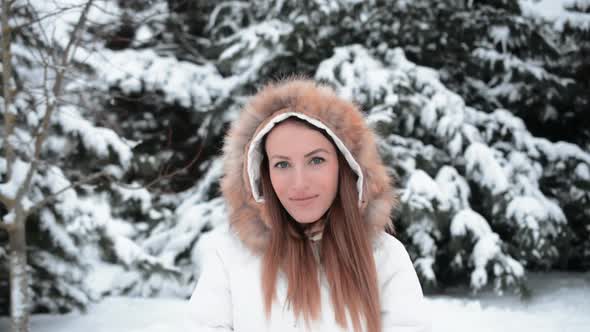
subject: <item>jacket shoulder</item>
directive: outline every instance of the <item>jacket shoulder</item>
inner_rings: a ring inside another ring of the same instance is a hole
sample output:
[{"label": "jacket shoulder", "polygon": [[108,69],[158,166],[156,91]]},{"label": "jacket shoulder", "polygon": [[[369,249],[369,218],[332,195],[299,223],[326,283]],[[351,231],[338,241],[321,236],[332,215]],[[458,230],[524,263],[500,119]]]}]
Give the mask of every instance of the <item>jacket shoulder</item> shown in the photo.
[{"label": "jacket shoulder", "polygon": [[376,237],[374,247],[374,256],[378,271],[390,273],[396,273],[402,270],[406,270],[410,269],[414,271],[414,267],[407,250],[404,244],[397,238],[383,231],[378,235]]},{"label": "jacket shoulder", "polygon": [[237,235],[232,230],[229,226],[224,224],[216,227],[212,230],[202,235],[201,239],[199,239],[198,249],[201,255],[205,255],[214,253],[219,256],[219,257],[226,266],[237,259],[243,259],[243,256],[249,254],[250,250],[246,248]]},{"label": "jacket shoulder", "polygon": [[379,254],[395,255],[408,254],[404,244],[400,240],[384,231],[381,231],[375,238],[374,247],[374,251]]}]

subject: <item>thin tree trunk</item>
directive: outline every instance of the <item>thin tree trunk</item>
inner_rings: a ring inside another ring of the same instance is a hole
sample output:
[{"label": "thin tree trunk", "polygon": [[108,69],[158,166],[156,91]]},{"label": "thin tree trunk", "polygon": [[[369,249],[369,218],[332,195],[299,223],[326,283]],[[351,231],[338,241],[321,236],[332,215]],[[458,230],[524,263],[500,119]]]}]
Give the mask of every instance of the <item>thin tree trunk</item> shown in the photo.
[{"label": "thin tree trunk", "polygon": [[[5,227],[9,237],[9,260],[10,278],[9,283],[11,290],[10,298],[11,318],[11,332],[28,332],[29,328],[28,287],[26,238],[26,226],[24,222],[24,211],[17,200],[3,200],[5,207],[11,210],[14,208],[15,214],[14,219],[11,224]],[[7,174],[12,177],[14,162],[14,151],[10,140],[10,136],[14,130],[15,116],[10,110],[12,99],[12,62],[10,49],[11,43],[11,31],[8,20],[11,10],[12,0],[2,0],[1,26],[2,30],[2,42],[3,88],[5,127],[5,138],[3,146],[6,152]]]},{"label": "thin tree trunk", "polygon": [[28,287],[27,260],[26,235],[26,224],[22,218],[16,218],[15,223],[9,235],[10,242],[10,252],[9,256],[10,262],[11,312],[11,332],[28,332],[29,328]]},{"label": "thin tree trunk", "polygon": [[[8,231],[10,247],[9,256],[11,299],[11,332],[28,332],[29,328],[30,306],[28,287],[26,229],[26,220],[31,210],[25,210],[22,204],[23,199],[29,192],[33,177],[37,169],[41,155],[42,146],[49,132],[50,119],[53,113],[58,107],[58,101],[62,94],[65,73],[80,39],[79,35],[85,25],[88,13],[94,0],[90,0],[84,5],[79,19],[75,26],[60,62],[55,64],[59,66],[56,72],[56,79],[51,91],[52,95],[46,94],[47,104],[41,130],[35,140],[35,150],[23,183],[19,184],[15,197],[0,196],[0,201],[8,211],[14,212],[14,220],[0,222],[0,227]],[[10,11],[11,0],[2,0],[2,10],[0,14],[2,30],[3,95],[5,106],[5,132],[4,147],[6,151],[7,173],[9,177],[7,181],[11,181],[14,171],[14,148],[11,144],[10,137],[13,133],[15,124],[15,117],[10,112],[12,91],[11,86],[11,77],[10,28],[8,20]],[[43,200],[44,204],[50,200]]]}]

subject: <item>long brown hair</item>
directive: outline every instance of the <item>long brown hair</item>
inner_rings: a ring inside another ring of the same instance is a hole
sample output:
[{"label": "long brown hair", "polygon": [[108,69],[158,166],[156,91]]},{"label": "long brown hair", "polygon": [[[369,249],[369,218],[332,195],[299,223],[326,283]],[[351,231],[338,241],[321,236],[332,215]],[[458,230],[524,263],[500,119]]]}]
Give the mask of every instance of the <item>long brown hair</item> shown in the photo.
[{"label": "long brown hair", "polygon": [[[320,266],[318,266],[308,239],[303,235],[302,226],[291,217],[280,202],[274,191],[270,178],[268,160],[265,153],[264,159],[261,164],[261,188],[265,201],[265,215],[271,223],[270,240],[264,252],[262,264],[262,285],[266,317],[270,317],[272,303],[275,299],[277,276],[283,272],[288,284],[286,303],[291,306],[297,318],[303,316],[308,328],[310,323],[318,318],[321,310],[321,301],[319,281],[319,271],[323,272],[331,289],[331,299],[337,323],[344,328],[348,328],[347,311],[355,331],[361,331],[363,317],[366,324],[366,331],[371,332],[381,331],[380,301],[375,263],[372,251],[370,230],[364,224],[358,204],[358,193],[356,187],[356,176],[337,148],[339,167],[339,178],[338,193],[326,216],[326,223],[320,245]],[[312,127],[326,135],[325,131]]]}]

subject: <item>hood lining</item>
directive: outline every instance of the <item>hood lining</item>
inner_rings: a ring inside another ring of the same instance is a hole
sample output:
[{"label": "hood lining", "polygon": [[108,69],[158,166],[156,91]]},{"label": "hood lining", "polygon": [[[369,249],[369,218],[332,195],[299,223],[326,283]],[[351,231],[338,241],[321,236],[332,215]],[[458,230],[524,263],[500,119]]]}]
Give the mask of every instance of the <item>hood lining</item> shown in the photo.
[{"label": "hood lining", "polygon": [[255,201],[262,204],[265,200],[259,191],[260,175],[260,167],[263,157],[261,142],[265,135],[269,133],[277,124],[291,117],[296,117],[305,121],[320,129],[326,131],[331,138],[338,149],[343,155],[353,171],[357,176],[357,186],[359,207],[361,205],[363,196],[363,184],[364,178],[361,167],[354,158],[351,153],[338,136],[323,123],[320,121],[302,113],[296,112],[286,112],[278,115],[271,119],[254,137],[250,144],[247,155],[247,171],[249,180],[249,184]]}]

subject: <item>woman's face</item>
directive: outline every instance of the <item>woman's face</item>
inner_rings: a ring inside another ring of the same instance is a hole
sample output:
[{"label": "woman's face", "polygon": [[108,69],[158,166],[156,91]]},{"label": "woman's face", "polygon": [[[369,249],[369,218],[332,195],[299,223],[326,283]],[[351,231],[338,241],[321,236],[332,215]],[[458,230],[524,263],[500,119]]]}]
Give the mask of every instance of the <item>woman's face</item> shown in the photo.
[{"label": "woman's face", "polygon": [[267,135],[265,147],[269,162],[269,170],[272,186],[282,205],[295,220],[300,223],[313,223],[323,216],[334,200],[338,189],[338,157],[334,145],[321,133],[295,121],[286,120],[277,125]]}]

